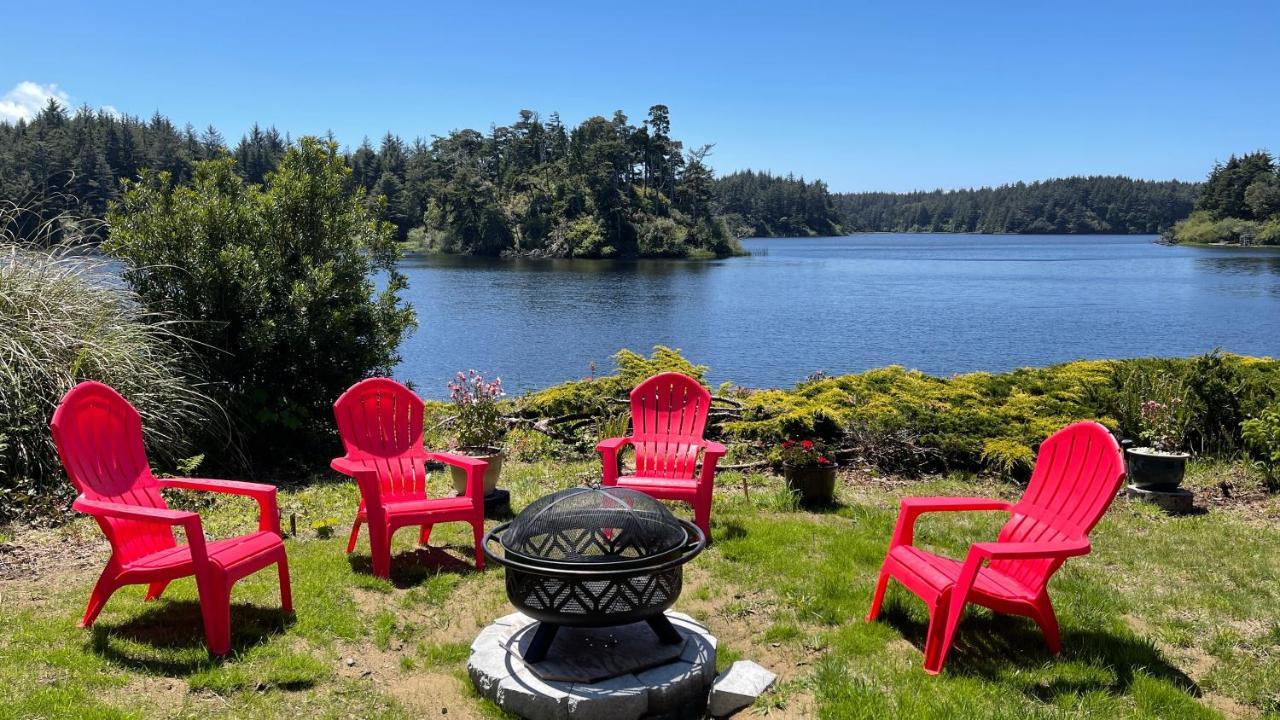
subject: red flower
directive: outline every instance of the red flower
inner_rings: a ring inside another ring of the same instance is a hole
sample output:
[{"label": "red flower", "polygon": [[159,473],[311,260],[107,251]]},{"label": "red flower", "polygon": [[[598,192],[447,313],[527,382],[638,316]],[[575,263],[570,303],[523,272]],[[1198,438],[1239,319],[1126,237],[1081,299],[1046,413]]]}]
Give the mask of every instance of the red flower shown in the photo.
[{"label": "red flower", "polygon": [[811,440],[802,440],[802,445],[804,449],[808,450],[813,448],[814,444]]},{"label": "red flower", "polygon": [[818,460],[820,464],[829,464],[830,460],[826,457],[821,455],[818,459]]},{"label": "red flower", "polygon": [[795,442],[791,440],[787,440],[782,443],[783,447],[789,447],[794,446]]}]

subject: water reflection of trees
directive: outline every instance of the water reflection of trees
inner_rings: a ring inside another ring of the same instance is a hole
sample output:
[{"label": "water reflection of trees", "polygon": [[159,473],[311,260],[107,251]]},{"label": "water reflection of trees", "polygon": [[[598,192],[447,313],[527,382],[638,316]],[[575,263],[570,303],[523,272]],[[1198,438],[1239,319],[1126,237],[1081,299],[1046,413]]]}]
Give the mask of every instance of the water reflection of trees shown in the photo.
[{"label": "water reflection of trees", "polygon": [[1280,251],[1254,254],[1224,255],[1196,259],[1196,268],[1210,273],[1257,276],[1264,275],[1273,275],[1280,276]]}]

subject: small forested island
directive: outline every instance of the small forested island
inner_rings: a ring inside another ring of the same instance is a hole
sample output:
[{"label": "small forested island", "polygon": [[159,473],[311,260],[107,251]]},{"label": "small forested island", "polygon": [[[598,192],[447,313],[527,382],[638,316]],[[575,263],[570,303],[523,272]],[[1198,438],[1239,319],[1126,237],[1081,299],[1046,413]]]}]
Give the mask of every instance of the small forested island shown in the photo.
[{"label": "small forested island", "polygon": [[1237,157],[1233,156],[1225,163],[1217,163],[1201,188],[1194,212],[1165,233],[1164,238],[1171,243],[1218,245],[1280,245],[1280,169],[1271,155],[1263,150]]},{"label": "small forested island", "polygon": [[1068,177],[1064,178],[975,189],[901,193],[872,192],[835,194],[834,203],[847,232],[909,232],[1067,234],[1156,234],[1190,215],[1196,197],[1197,183],[1139,180],[1121,176]]}]

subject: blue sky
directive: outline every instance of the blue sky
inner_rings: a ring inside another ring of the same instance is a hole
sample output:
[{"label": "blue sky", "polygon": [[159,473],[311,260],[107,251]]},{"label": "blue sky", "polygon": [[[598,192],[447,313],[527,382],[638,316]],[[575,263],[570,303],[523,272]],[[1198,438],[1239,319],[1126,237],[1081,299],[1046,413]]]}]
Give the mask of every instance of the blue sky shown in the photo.
[{"label": "blue sky", "polygon": [[142,116],[158,110],[181,123],[213,124],[234,140],[255,120],[297,134],[331,131],[347,146],[389,130],[408,138],[513,121],[519,108],[560,112],[568,123],[621,108],[637,123],[654,102],[670,105],[674,134],[689,145],[716,143],[711,163],[721,172],[748,167],[820,177],[838,191],[963,187],[1077,174],[1125,174],[1148,178],[1202,179],[1216,159],[1259,148],[1280,149],[1280,2],[977,2],[657,2],[291,3],[219,1],[184,10],[139,3],[23,3],[5,8],[7,29],[0,44],[0,118],[23,112],[24,103],[44,93]]}]

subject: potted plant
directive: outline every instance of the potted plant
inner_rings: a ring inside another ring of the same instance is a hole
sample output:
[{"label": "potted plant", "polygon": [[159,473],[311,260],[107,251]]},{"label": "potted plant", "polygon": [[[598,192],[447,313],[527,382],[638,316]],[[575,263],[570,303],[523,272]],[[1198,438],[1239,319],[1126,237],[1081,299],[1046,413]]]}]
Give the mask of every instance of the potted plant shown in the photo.
[{"label": "potted plant", "polygon": [[[493,495],[499,479],[504,457],[502,443],[508,429],[498,406],[498,399],[504,395],[500,377],[488,382],[478,371],[470,370],[466,373],[458,372],[454,381],[448,383],[450,398],[456,413],[453,420],[457,452],[486,461],[488,465],[484,478],[484,495]],[[451,466],[452,481],[459,496],[466,491],[466,474],[464,469]]]},{"label": "potted plant", "polygon": [[1141,404],[1138,415],[1139,439],[1144,445],[1125,449],[1126,468],[1130,485],[1141,490],[1168,492],[1177,490],[1185,474],[1185,466],[1190,455],[1183,451],[1187,427],[1190,417],[1181,398],[1170,397],[1162,401],[1149,399]]},{"label": "potted plant", "polygon": [[789,489],[798,496],[802,505],[822,505],[833,502],[837,465],[828,455],[826,449],[808,438],[803,440],[788,440],[783,443],[779,453],[782,464],[784,479]]}]

